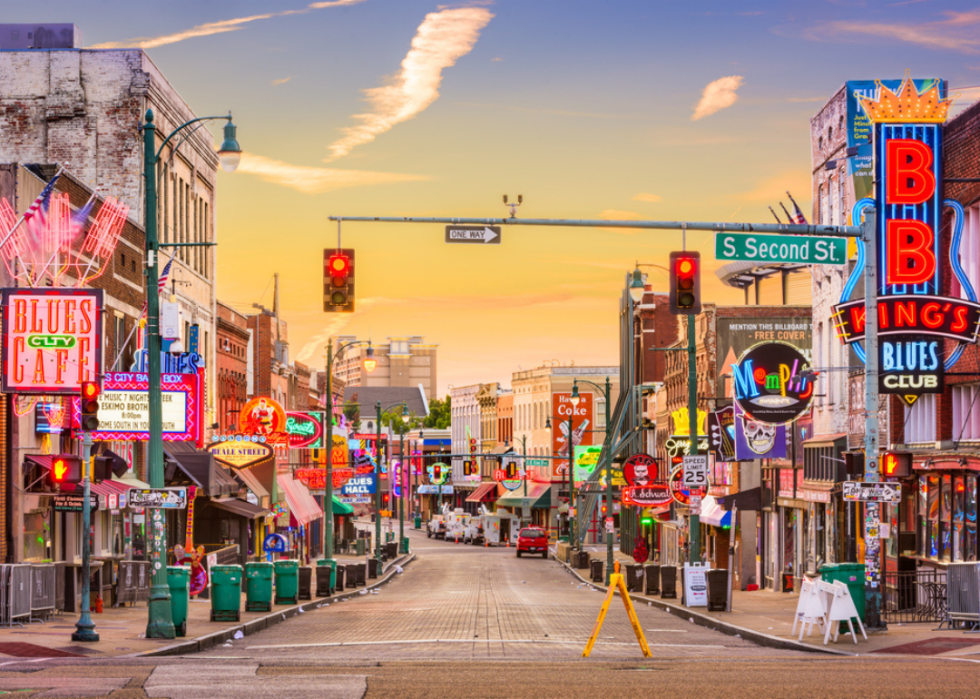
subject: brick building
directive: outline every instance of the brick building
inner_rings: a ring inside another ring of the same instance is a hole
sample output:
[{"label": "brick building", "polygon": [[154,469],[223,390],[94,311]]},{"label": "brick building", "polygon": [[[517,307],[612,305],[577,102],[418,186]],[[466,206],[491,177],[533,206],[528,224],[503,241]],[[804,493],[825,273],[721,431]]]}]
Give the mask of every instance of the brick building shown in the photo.
[{"label": "brick building", "polygon": [[498,393],[497,402],[497,447],[511,445],[513,441],[514,413],[514,399],[513,392],[509,390]]},{"label": "brick building", "polygon": [[252,336],[248,326],[247,317],[219,301],[217,307],[217,365],[216,363],[218,392],[217,401],[217,419],[222,435],[237,429],[240,410],[248,399],[248,378]]}]

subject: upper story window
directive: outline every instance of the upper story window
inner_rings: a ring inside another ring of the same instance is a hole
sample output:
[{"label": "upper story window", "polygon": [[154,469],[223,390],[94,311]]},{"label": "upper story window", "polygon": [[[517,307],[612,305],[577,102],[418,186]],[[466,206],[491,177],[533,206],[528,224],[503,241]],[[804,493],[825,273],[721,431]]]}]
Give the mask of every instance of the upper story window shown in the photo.
[{"label": "upper story window", "polygon": [[905,443],[910,444],[932,442],[936,442],[936,405],[935,394],[923,394],[915,402],[911,408],[905,407]]}]

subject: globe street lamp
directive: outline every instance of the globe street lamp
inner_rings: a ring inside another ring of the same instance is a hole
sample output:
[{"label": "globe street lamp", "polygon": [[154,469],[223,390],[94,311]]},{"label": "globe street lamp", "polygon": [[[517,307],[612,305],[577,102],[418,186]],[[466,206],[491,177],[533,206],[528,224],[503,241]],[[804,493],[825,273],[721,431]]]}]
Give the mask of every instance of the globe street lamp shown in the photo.
[{"label": "globe street lamp", "polygon": [[[206,247],[216,244],[212,242],[159,244],[157,230],[157,169],[163,150],[175,135],[192,124],[219,119],[228,120],[224,130],[224,140],[218,153],[219,160],[226,171],[233,172],[240,162],[241,152],[231,115],[200,117],[185,122],[172,131],[157,149],[153,110],[147,109],[143,126],[144,149],[146,298],[148,374],[148,420],[147,471],[150,488],[163,488],[165,483],[163,457],[162,424],[161,351],[158,273],[159,251],[160,247]],[[166,526],[162,510],[152,509],[149,517],[152,569],[152,580],[148,603],[148,622],[145,637],[171,639],[175,637],[166,567]],[[179,148],[182,141],[173,148]]]}]

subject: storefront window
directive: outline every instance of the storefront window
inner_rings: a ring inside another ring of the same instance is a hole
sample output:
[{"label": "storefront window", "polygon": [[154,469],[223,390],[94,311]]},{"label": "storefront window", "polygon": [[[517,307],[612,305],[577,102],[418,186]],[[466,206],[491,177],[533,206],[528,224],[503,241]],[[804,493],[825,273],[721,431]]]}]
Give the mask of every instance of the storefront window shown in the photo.
[{"label": "storefront window", "polygon": [[47,541],[49,537],[46,517],[42,511],[24,514],[24,560],[41,560],[47,558]]},{"label": "storefront window", "polygon": [[949,560],[951,552],[951,533],[952,489],[952,479],[950,475],[945,475],[941,477],[940,492],[940,520],[939,524],[940,532],[940,557],[945,560]]},{"label": "storefront window", "polygon": [[928,556],[928,479],[925,475],[918,478],[918,486],[917,490],[918,500],[917,508],[918,515],[917,530],[918,534],[917,539],[916,553],[920,556]]},{"label": "storefront window", "polygon": [[965,487],[964,476],[954,476],[953,483],[953,504],[952,537],[952,561],[960,561],[964,560],[963,555],[965,542],[964,521],[965,493]]},{"label": "storefront window", "polygon": [[929,529],[927,552],[927,556],[933,558],[938,558],[939,554],[939,476],[928,476],[928,507]]},{"label": "storefront window", "polygon": [[975,561],[977,552],[977,475],[967,475],[965,478],[965,519],[964,523],[965,537],[965,560],[970,561]]}]

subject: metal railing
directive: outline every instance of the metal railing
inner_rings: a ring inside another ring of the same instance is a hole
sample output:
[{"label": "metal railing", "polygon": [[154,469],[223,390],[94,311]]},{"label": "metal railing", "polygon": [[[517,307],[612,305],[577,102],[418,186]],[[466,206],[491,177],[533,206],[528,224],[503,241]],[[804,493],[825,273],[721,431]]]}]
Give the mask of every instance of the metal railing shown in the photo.
[{"label": "metal railing", "polygon": [[947,584],[946,571],[938,569],[924,568],[914,571],[888,572],[884,573],[884,602],[882,612],[883,619],[888,623],[940,622],[947,618]]}]

